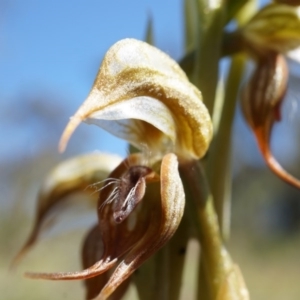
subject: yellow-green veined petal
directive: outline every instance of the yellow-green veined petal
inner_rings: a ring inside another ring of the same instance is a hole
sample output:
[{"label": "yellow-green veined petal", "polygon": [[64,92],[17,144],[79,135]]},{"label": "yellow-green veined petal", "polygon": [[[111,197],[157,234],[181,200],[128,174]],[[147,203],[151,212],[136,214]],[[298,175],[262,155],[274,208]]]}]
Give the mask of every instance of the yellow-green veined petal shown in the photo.
[{"label": "yellow-green veined petal", "polygon": [[[119,132],[118,136],[130,141],[137,147],[147,143],[151,151],[156,151],[156,147],[165,148],[166,152],[170,152],[170,147],[181,158],[201,158],[205,153],[212,137],[212,126],[210,117],[206,108],[202,101],[202,97],[200,91],[188,81],[187,77],[176,62],[164,53],[147,43],[132,39],[125,39],[117,43],[110,48],[105,56],[89,96],[69,122],[61,139],[60,150],[64,149],[70,136],[81,121],[102,125],[109,120],[99,122],[98,119],[106,115],[106,118],[115,118],[116,127]],[[119,131],[121,125],[124,129]]]},{"label": "yellow-green veined petal", "polygon": [[257,51],[274,50],[282,53],[296,48],[300,46],[300,7],[295,7],[284,4],[274,3],[276,4],[269,4],[257,13],[248,23],[243,29],[243,36],[248,44]]}]

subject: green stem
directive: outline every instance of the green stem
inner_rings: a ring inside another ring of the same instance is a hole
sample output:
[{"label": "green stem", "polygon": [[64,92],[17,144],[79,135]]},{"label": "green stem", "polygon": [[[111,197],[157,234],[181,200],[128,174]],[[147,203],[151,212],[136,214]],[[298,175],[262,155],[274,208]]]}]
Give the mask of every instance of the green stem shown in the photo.
[{"label": "green stem", "polygon": [[211,300],[211,299],[208,288],[208,283],[206,279],[205,269],[204,267],[203,254],[202,256],[200,251],[200,254],[198,262],[198,267],[197,265],[198,271],[198,284],[197,295],[197,299],[202,300]]},{"label": "green stem", "polygon": [[196,35],[196,41],[195,45],[196,49],[195,66],[192,79],[193,83],[202,91],[204,101],[211,115],[214,107],[215,94],[218,78],[218,73],[219,61],[221,54],[221,47],[223,35],[223,29],[225,16],[225,10],[223,9],[224,1],[220,0],[213,1],[209,0],[195,0],[197,5],[198,17],[197,19],[198,23]]},{"label": "green stem", "polygon": [[[206,167],[208,178],[213,195],[221,229],[224,236],[228,237],[230,229],[231,180],[230,158],[231,146],[231,135],[232,127],[236,105],[236,101],[246,60],[245,54],[241,53],[232,57],[232,59],[226,86],[226,92],[223,106],[221,109],[221,117],[219,123],[215,129],[215,137],[210,149],[209,161]],[[237,19],[239,26],[243,26],[253,14],[256,9],[256,0],[250,0],[243,7],[238,14]],[[242,46],[243,42],[241,40],[237,31],[236,35],[232,37]],[[214,111],[214,115],[219,112]],[[230,41],[229,45],[233,43]],[[227,39],[231,40],[232,38]]]},{"label": "green stem", "polygon": [[[242,52],[244,49],[244,43],[239,31],[234,31],[236,32],[223,32],[223,38],[221,48],[221,53],[220,54],[222,58],[236,54]],[[195,48],[187,53],[186,53],[184,57],[179,61],[179,63],[181,67],[186,73],[190,78],[192,73],[193,75],[193,71],[195,67],[196,52]]]},{"label": "green stem", "polygon": [[191,234],[189,227],[190,223],[188,221],[187,214],[184,214],[183,218],[176,232],[172,238],[169,242],[168,245],[170,249],[169,256],[170,265],[169,272],[169,289],[170,287],[169,298],[171,300],[178,300],[180,297],[180,293],[182,285],[183,275],[183,271],[186,258],[186,253],[188,241]]},{"label": "green stem", "polygon": [[[210,148],[209,159],[206,168],[209,182],[214,199],[217,214],[219,218],[219,223],[224,235],[228,237],[229,229],[230,208],[231,194],[231,170],[230,165],[231,143],[231,139],[232,127],[236,105],[236,100],[238,95],[240,84],[244,69],[245,61],[245,56],[241,54],[233,56],[226,86],[226,92],[223,107],[221,107],[221,115],[219,123],[216,127],[216,135]],[[214,114],[219,112],[214,111]]]},{"label": "green stem", "polygon": [[138,269],[134,275],[134,279],[137,289],[139,299],[144,300],[178,300],[180,296],[184,264],[186,256],[186,249],[190,234],[189,222],[185,214],[176,232],[170,241],[152,257],[148,260]]},{"label": "green stem", "polygon": [[153,299],[160,300],[166,300],[170,299],[169,290],[170,267],[169,254],[170,250],[169,243],[159,250],[159,251],[155,256],[155,284],[154,288],[155,294],[155,298]]},{"label": "green stem", "polygon": [[207,282],[208,296],[210,300],[215,299],[222,283],[232,266],[231,260],[226,250],[223,245],[217,216],[214,207],[212,195],[210,194],[205,176],[200,164],[198,161],[191,161],[180,165],[180,173],[184,183],[189,213],[194,223],[199,240],[201,244],[201,259],[203,259],[203,266],[205,282]]},{"label": "green stem", "polygon": [[133,278],[137,290],[138,298],[140,300],[150,300],[154,299],[155,293],[155,288],[154,290],[155,284],[155,255],[148,260],[134,273]]}]

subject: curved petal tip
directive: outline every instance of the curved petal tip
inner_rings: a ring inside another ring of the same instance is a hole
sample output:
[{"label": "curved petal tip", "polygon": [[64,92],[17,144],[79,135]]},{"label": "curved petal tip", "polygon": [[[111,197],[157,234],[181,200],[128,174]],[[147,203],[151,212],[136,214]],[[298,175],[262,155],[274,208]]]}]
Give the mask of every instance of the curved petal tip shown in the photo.
[{"label": "curved petal tip", "polygon": [[65,150],[69,140],[71,136],[75,130],[79,125],[82,121],[82,118],[74,116],[70,118],[70,120],[65,129],[60,139],[58,149],[60,153],[63,153]]},{"label": "curved petal tip", "polygon": [[273,155],[271,151],[269,142],[268,138],[269,137],[265,135],[265,132],[258,129],[254,131],[256,132],[255,133],[258,145],[263,156],[268,166],[271,170],[273,172],[280,178],[284,181],[298,189],[300,189],[300,180],[296,178],[290,174],[284,169],[283,168]]}]

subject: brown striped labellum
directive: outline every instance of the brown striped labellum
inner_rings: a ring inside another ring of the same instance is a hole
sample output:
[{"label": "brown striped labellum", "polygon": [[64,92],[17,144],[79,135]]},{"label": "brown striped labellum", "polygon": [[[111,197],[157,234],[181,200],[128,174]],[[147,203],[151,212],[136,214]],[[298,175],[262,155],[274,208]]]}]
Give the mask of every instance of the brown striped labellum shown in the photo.
[{"label": "brown striped labellum", "polygon": [[[182,183],[179,175],[177,158],[174,154],[170,153],[163,157],[159,176],[149,167],[140,165],[141,158],[140,154],[132,154],[110,173],[109,179],[119,178],[115,186],[109,185],[101,190],[98,205],[98,230],[94,228],[87,237],[84,244],[83,255],[84,266],[90,265],[82,271],[74,272],[42,273],[26,273],[27,277],[39,279],[62,280],[68,280],[85,279],[88,298],[100,292],[96,299],[106,299],[127,281],[133,272],[146,260],[168,242],[178,228],[183,214],[185,203],[185,197]],[[135,163],[128,170],[128,163]],[[112,273],[109,277],[108,274],[112,269]],[[135,206],[139,205],[139,209]],[[99,283],[99,287],[95,286]]]},{"label": "brown striped labellum", "polygon": [[276,121],[280,121],[280,111],[282,102],[286,92],[288,77],[288,69],[286,61],[283,55],[271,51],[267,56],[262,56],[258,58],[256,67],[249,81],[244,89],[242,97],[242,109],[246,120],[255,134],[260,150],[268,166],[275,174],[288,183],[300,189],[300,181],[285,171],[273,155],[270,148],[270,138],[273,126]]}]

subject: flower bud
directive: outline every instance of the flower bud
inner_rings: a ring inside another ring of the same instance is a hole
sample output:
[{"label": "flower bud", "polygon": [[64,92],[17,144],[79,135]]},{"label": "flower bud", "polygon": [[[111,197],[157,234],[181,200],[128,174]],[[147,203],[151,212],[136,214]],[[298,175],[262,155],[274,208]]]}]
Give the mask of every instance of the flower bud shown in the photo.
[{"label": "flower bud", "polygon": [[256,68],[252,76],[244,89],[242,97],[242,109],[246,120],[255,134],[260,150],[266,162],[272,171],[283,180],[300,189],[300,181],[292,176],[284,170],[274,157],[270,148],[270,138],[272,129],[275,122],[280,120],[280,114],[281,104],[284,98],[287,86],[288,74],[288,70],[286,61],[283,55],[272,52],[270,52],[268,56],[263,56],[258,59]]},{"label": "flower bud", "polygon": [[276,53],[270,52],[268,56],[261,57],[258,61],[255,69],[243,92],[242,99],[242,107],[246,120],[253,129],[263,127],[268,131],[275,121],[280,121],[280,106],[286,91],[288,76],[288,71],[285,58],[281,55]]},{"label": "flower bud", "polygon": [[267,52],[271,50],[281,53],[289,51],[296,48],[300,45],[300,8],[285,4],[273,3],[275,4],[270,4],[258,11],[256,15],[246,24],[242,31],[244,38],[250,49],[260,53]]}]

